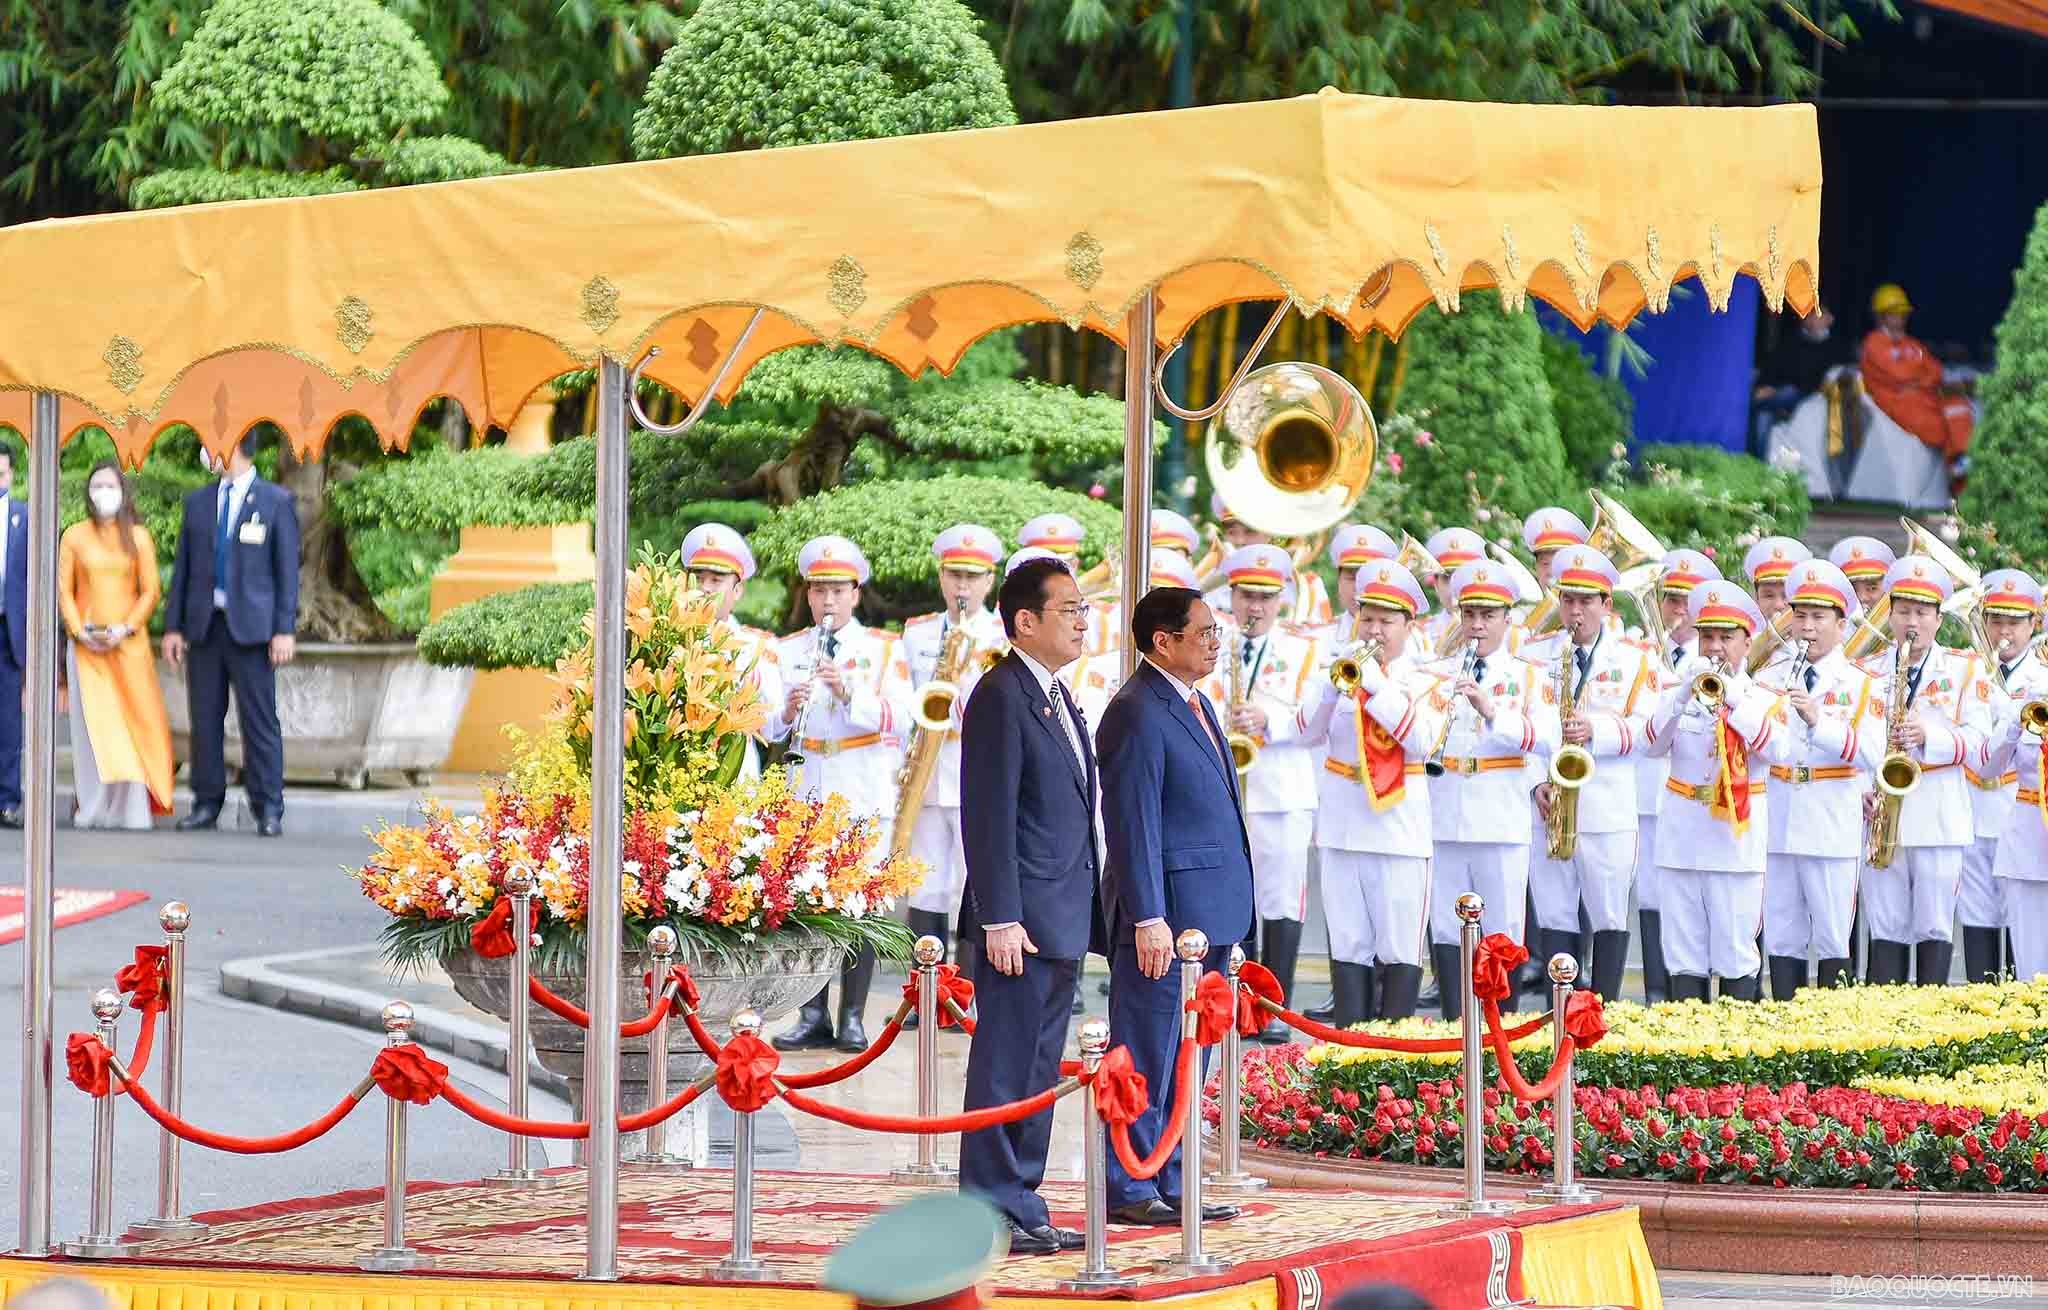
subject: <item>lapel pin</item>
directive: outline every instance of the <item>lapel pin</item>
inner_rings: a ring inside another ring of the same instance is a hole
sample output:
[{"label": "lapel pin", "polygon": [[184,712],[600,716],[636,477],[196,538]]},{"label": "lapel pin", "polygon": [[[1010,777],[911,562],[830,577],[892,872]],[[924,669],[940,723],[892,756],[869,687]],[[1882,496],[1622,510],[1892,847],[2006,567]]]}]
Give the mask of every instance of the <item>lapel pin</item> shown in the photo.
[{"label": "lapel pin", "polygon": [[1051,715],[1051,707],[1048,705],[1041,705],[1041,716],[1049,718]]}]

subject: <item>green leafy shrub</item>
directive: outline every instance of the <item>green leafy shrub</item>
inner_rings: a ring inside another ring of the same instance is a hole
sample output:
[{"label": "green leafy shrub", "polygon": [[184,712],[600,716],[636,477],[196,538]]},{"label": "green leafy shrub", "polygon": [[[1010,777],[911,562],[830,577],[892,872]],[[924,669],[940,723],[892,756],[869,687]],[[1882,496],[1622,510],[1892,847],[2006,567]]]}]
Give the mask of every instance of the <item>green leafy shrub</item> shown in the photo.
[{"label": "green leafy shrub", "polygon": [[524,478],[528,466],[547,457],[525,458],[499,446],[461,452],[434,446],[409,457],[388,460],[330,488],[329,504],[338,521],[352,532],[372,529],[453,536],[464,526],[524,527],[589,521],[595,492],[578,497],[553,495],[547,487]]},{"label": "green leafy shrub", "polygon": [[2037,574],[2048,568],[2048,515],[2043,514],[2037,493],[2043,469],[2048,467],[2048,204],[2039,210],[2014,280],[2014,295],[1996,331],[1996,367],[1979,385],[1984,417],[1970,444],[1968,481],[1958,507],[1963,518],[1979,531],[1975,543],[1988,562],[2025,568]]},{"label": "green leafy shrub", "polygon": [[1812,508],[1803,478],[1796,470],[1776,468],[1752,457],[1702,445],[1653,445],[1642,448],[1637,460],[1638,481],[1606,486],[1668,549],[1693,548],[1707,552],[1724,572],[1739,571],[1743,554],[1754,542],[1768,535],[1802,536]]},{"label": "green leafy shrub", "polygon": [[217,170],[209,168],[171,168],[137,179],[130,190],[130,203],[137,210],[241,200],[301,198],[362,190],[341,168],[294,174],[258,169]]},{"label": "green leafy shrub", "polygon": [[428,663],[446,667],[468,667],[486,670],[504,668],[551,668],[581,640],[583,618],[594,606],[594,584],[586,583],[543,583],[487,596],[454,608],[421,629],[417,652]]},{"label": "green leafy shrub", "polygon": [[1583,351],[1571,340],[1550,332],[1541,333],[1542,362],[1551,393],[1552,405],[1569,472],[1586,480],[1598,479],[1613,460],[1625,458],[1632,425],[1632,398],[1618,381],[1597,375]]}]

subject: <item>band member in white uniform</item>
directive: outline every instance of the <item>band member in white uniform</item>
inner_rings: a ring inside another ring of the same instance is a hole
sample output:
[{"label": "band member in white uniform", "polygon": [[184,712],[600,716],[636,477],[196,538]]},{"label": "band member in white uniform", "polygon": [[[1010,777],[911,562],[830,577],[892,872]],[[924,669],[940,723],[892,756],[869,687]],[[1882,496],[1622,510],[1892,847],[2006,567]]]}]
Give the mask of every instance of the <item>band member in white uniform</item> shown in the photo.
[{"label": "band member in white uniform", "polygon": [[[2017,979],[2028,980],[2048,971],[2048,804],[2044,804],[2044,764],[2048,764],[2048,743],[2039,726],[2039,710],[2048,700],[2048,670],[2037,648],[2018,658],[2006,680],[2006,691],[1985,749],[1985,769],[2001,773],[2012,768],[2017,774],[2017,789],[1998,848],[1995,873],[2002,885],[2012,940],[2012,972]],[[2030,591],[2038,604],[2042,590],[2035,585]]]},{"label": "band member in white uniform", "polygon": [[1899,724],[1887,723],[1888,751],[1901,751],[1920,766],[1920,779],[1901,803],[1897,854],[1888,868],[1866,868],[1861,894],[1869,927],[1868,982],[1905,983],[1910,954],[1917,981],[1927,986],[1947,983],[1953,956],[1952,930],[1964,854],[1975,842],[1974,819],[1963,763],[1980,758],[1984,734],[1966,721],[1966,710],[1977,696],[1974,684],[1984,674],[1975,655],[1942,647],[1934,641],[1941,620],[1940,607],[1952,594],[1952,581],[1939,563],[1924,556],[1906,555],[1886,575],[1894,648],[1866,660],[1864,668],[1879,680],[1883,706],[1889,716],[1897,677],[1903,677],[1905,711]]},{"label": "band member in white uniform", "polygon": [[1419,583],[1398,563],[1383,559],[1360,567],[1355,632],[1379,645],[1371,660],[1346,652],[1358,665],[1359,682],[1347,692],[1325,677],[1316,680],[1301,722],[1303,744],[1324,747],[1316,830],[1325,914],[1331,939],[1335,1023],[1348,1026],[1370,1017],[1403,1018],[1412,1014],[1420,993],[1429,890],[1432,820],[1422,763],[1440,733],[1441,715],[1430,703],[1441,682],[1404,654],[1411,624],[1425,604]]},{"label": "band member in white uniform", "polygon": [[1865,612],[1871,611],[1884,594],[1884,580],[1897,556],[1889,545],[1878,539],[1866,536],[1851,536],[1838,541],[1830,550],[1828,558],[1849,580],[1855,591],[1858,603]]},{"label": "band member in white uniform", "polygon": [[[1656,827],[1669,770],[1669,757],[1639,752],[1635,765],[1638,837],[1635,887],[1639,913],[1646,1003],[1659,1003],[1669,998],[1669,975],[1662,946],[1659,889],[1656,856]],[[1696,585],[1722,576],[1712,561],[1699,551],[1681,549],[1668,552],[1660,561],[1659,602],[1667,646],[1659,653],[1660,695],[1672,685],[1675,670],[1697,653],[1697,639],[1689,617],[1688,600]]]},{"label": "band member in white uniform", "polygon": [[[966,867],[960,829],[960,723],[968,698],[981,675],[983,655],[1006,646],[1000,618],[986,606],[1002,544],[993,532],[977,524],[957,524],[938,535],[932,547],[944,609],[906,621],[901,644],[913,687],[920,690],[938,674],[941,660],[955,632],[962,632],[957,666],[947,672],[955,689],[952,720],[923,794],[909,839],[909,852],[929,868],[924,880],[907,898],[909,925],[913,934],[948,939],[965,883]],[[963,975],[973,977],[975,933],[961,938],[958,959]],[[906,740],[914,739],[915,728],[905,732]]]},{"label": "band member in white uniform", "polygon": [[1810,548],[1790,537],[1774,536],[1762,539],[1749,548],[1744,557],[1744,570],[1754,598],[1766,624],[1777,630],[1778,641],[1758,675],[1773,675],[1780,685],[1792,655],[1791,644],[1787,639],[1790,618],[1786,580],[1793,566],[1812,557]]},{"label": "band member in white uniform", "polygon": [[[715,598],[719,620],[732,636],[727,649],[730,658],[741,668],[751,669],[762,704],[771,709],[782,704],[785,698],[779,667],[779,647],[773,634],[739,624],[730,615],[757,567],[749,548],[737,532],[724,524],[706,523],[687,533],[678,552],[691,586]],[[758,777],[760,769],[759,741],[749,737],[741,777]]]},{"label": "band member in white uniform", "polygon": [[[1965,854],[1956,914],[1962,930],[1966,981],[1987,982],[2000,973],[2001,938],[2009,924],[2003,881],[1994,877],[1998,844],[2011,817],[2018,778],[2014,768],[1992,771],[1966,764],[1965,773],[1972,786],[1975,841]],[[1989,738],[2008,699],[2016,667],[2028,660],[2040,620],[2042,593],[2037,581],[2017,569],[1999,569],[1983,575],[1982,623],[1993,664],[1989,676],[1977,679],[1977,692],[1964,715],[1980,733]]]},{"label": "band member in white uniform", "polygon": [[[1780,730],[1781,700],[1744,673],[1752,640],[1764,621],[1751,596],[1726,581],[1697,585],[1688,603],[1690,621],[1698,633],[1699,654],[1686,662],[1647,725],[1651,753],[1670,756],[1667,799],[1657,825],[1662,935],[1673,1000],[1707,1000],[1713,976],[1720,976],[1722,996],[1753,1001],[1760,998],[1758,931],[1764,895],[1767,824],[1765,765],[1787,761],[1786,734]],[[1700,676],[1711,672],[1722,684],[1718,697],[1700,686]]]},{"label": "band member in white uniform", "polygon": [[1560,742],[1591,753],[1595,768],[1577,791],[1575,848],[1568,859],[1552,859],[1548,852],[1548,817],[1560,790],[1545,774],[1535,793],[1544,846],[1531,850],[1532,892],[1538,918],[1540,959],[1562,952],[1578,954],[1581,915],[1592,931],[1591,960],[1582,977],[1607,1000],[1618,1000],[1629,940],[1628,911],[1637,845],[1635,757],[1645,746],[1644,725],[1661,689],[1655,654],[1642,644],[1613,631],[1612,591],[1620,582],[1611,561],[1588,545],[1562,548],[1552,560],[1551,578],[1564,618],[1564,641],[1552,645],[1540,673],[1557,704],[1558,731],[1537,743],[1544,756],[1554,755]]},{"label": "band member in white uniform", "polygon": [[[1290,571],[1296,596],[1304,598],[1298,608],[1300,620],[1304,626],[1321,627],[1330,623],[1335,615],[1327,590],[1320,575],[1308,569],[1294,570],[1290,556]],[[1249,545],[1274,544],[1270,536],[1237,518],[1229,509],[1219,494],[1213,494],[1211,501],[1212,518],[1220,530],[1228,549],[1233,550]],[[1216,601],[1228,605],[1228,587],[1214,589],[1205,599],[1214,609]]]},{"label": "band member in white uniform", "polygon": [[1482,931],[1522,938],[1528,876],[1531,791],[1537,742],[1556,732],[1554,699],[1542,681],[1542,669],[1507,652],[1508,611],[1517,598],[1512,583],[1498,563],[1478,558],[1454,569],[1447,589],[1460,623],[1457,652],[1427,666],[1441,680],[1433,707],[1445,710],[1445,726],[1424,767],[1442,769],[1428,784],[1434,843],[1430,898],[1431,960],[1440,983],[1439,1008],[1444,1019],[1459,1017],[1463,990],[1458,986],[1461,925],[1454,911],[1458,896],[1470,890],[1484,899]]},{"label": "band member in white uniform", "polygon": [[1868,675],[1842,654],[1841,646],[1858,607],[1850,581],[1834,564],[1812,558],[1795,565],[1784,582],[1790,609],[1786,635],[1789,658],[1760,674],[1758,681],[1786,697],[1789,761],[1769,768],[1767,857],[1763,933],[1773,999],[1785,1000],[1808,983],[1808,953],[1817,957],[1819,985],[1829,989],[1845,979],[1853,953],[1852,922],[1863,843],[1863,797],[1884,751],[1883,706]]},{"label": "band member in white uniform", "polygon": [[[911,692],[894,636],[865,628],[854,615],[870,568],[858,545],[841,536],[812,538],[799,552],[798,566],[814,625],[782,639],[778,658],[790,684],[783,705],[771,711],[764,735],[773,740],[791,737],[790,751],[803,762],[790,765],[792,792],[818,800],[834,792],[845,797],[855,815],[873,820],[878,830],[878,850],[888,849],[895,798],[892,780],[904,745],[900,734]],[[803,1006],[795,1028],[774,1040],[779,1050],[837,1048],[852,1054],[867,1047],[862,1014],[875,965],[872,949],[857,953],[841,970],[842,990],[836,1026],[827,1007],[827,987]]]}]

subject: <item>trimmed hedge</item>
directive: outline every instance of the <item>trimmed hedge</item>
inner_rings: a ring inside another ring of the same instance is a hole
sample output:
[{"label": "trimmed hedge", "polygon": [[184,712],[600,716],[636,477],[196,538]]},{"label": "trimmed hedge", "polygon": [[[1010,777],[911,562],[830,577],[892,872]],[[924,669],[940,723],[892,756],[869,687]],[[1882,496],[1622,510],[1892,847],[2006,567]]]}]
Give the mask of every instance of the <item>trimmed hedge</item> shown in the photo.
[{"label": "trimmed hedge", "polygon": [[2048,204],[2040,209],[2014,280],[2014,294],[1996,332],[1996,367],[1979,385],[1984,417],[1970,444],[1968,481],[1959,505],[1961,516],[1983,534],[1977,542],[1987,562],[2021,567],[2037,575],[2048,568],[2048,515],[2044,515],[2036,491],[2048,459]]},{"label": "trimmed hedge", "polygon": [[452,609],[420,630],[417,652],[428,663],[446,667],[467,667],[486,670],[511,667],[550,669],[581,640],[583,618],[594,606],[594,584],[586,583],[545,583],[487,596]]}]

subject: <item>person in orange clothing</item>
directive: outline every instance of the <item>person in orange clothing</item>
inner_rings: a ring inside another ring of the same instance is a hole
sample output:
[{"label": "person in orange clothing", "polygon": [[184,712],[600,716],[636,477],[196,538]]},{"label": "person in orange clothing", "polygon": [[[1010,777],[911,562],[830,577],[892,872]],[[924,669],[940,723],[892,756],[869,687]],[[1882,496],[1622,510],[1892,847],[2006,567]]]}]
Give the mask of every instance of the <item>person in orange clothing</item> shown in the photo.
[{"label": "person in orange clothing", "polygon": [[1973,431],[1974,414],[1967,397],[1942,394],[1943,368],[1922,343],[1904,331],[1912,306],[1901,286],[1886,283],[1873,294],[1872,311],[1878,322],[1862,343],[1860,365],[1864,386],[1871,400],[1888,416],[1922,442],[1954,460],[1964,456]]},{"label": "person in orange clothing", "polygon": [[71,727],[77,799],[74,826],[149,829],[154,815],[171,813],[173,760],[167,717],[146,627],[161,595],[157,559],[151,535],[138,523],[131,490],[117,463],[109,459],[94,467],[87,482],[88,518],[65,531],[59,549],[59,607],[70,641]]}]

